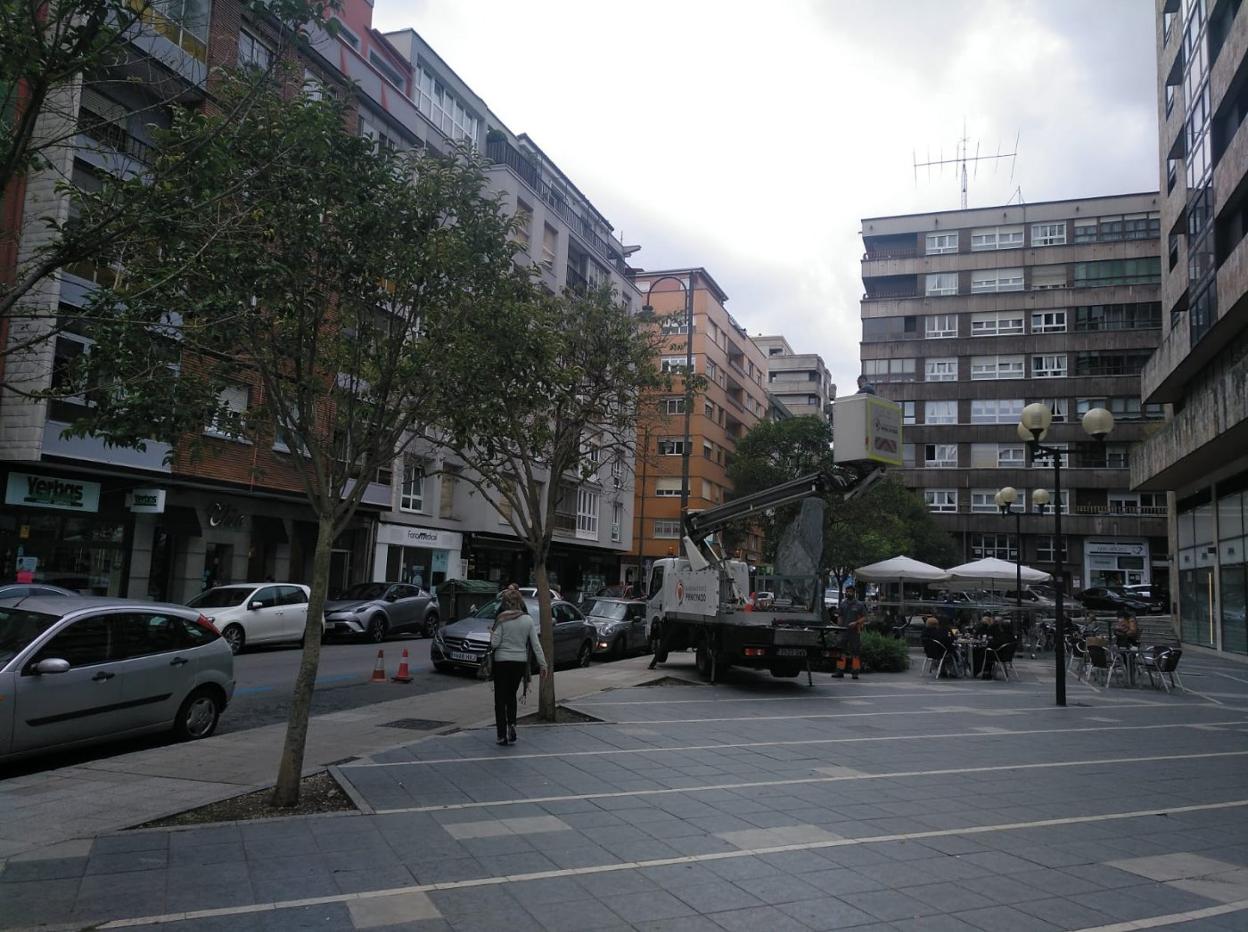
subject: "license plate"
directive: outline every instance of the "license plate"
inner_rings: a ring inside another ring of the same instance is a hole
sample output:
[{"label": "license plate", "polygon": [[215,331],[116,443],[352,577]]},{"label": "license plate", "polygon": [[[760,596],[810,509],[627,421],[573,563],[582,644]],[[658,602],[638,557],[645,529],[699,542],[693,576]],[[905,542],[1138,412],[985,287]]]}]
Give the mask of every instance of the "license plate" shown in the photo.
[{"label": "license plate", "polygon": [[796,656],[802,657],[806,656],[806,650],[801,648],[778,648],[775,652],[777,656],[787,656],[791,657]]},{"label": "license plate", "polygon": [[453,651],[449,653],[452,660],[468,662],[477,662],[478,658],[475,654],[464,652]]}]

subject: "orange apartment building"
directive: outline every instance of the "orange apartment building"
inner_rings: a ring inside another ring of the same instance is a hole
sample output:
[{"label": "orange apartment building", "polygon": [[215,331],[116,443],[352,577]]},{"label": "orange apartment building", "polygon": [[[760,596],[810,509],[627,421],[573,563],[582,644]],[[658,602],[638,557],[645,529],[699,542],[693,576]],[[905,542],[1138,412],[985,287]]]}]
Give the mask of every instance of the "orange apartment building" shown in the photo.
[{"label": "orange apartment building", "polygon": [[[653,559],[678,554],[680,537],[680,505],[684,435],[684,380],[677,374],[684,371],[688,336],[684,314],[686,285],[692,288],[694,313],[692,342],[693,370],[706,377],[706,389],[694,397],[690,429],[689,508],[695,510],[722,503],[731,490],[727,472],[739,440],[758,422],[768,415],[765,356],[725,307],[728,296],[704,268],[636,272],[634,282],[661,321],[665,336],[660,363],[663,370],[677,373],[670,390],[656,400],[657,413],[644,418],[639,425],[634,535],[637,550],[626,578],[634,578],[638,563],[646,570]],[[754,564],[761,559],[761,537],[751,532],[740,555]]]}]

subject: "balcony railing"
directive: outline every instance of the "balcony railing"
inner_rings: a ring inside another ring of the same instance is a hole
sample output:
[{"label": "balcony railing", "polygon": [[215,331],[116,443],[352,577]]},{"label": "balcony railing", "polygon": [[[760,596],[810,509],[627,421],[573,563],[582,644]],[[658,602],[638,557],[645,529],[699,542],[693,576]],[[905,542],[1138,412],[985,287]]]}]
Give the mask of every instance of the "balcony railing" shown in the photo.
[{"label": "balcony railing", "polygon": [[1163,506],[1138,506],[1124,505],[1120,506],[1098,505],[1078,505],[1075,509],[1075,515],[1121,515],[1145,517],[1166,517],[1167,509]]},{"label": "balcony railing", "polygon": [[874,286],[862,296],[864,300],[881,300],[919,297],[919,292],[916,284],[908,285],[884,285]]},{"label": "balcony railing", "polygon": [[570,265],[566,267],[566,287],[571,290],[579,294],[584,294],[588,291],[589,283],[586,277],[574,267]]},{"label": "balcony railing", "polygon": [[915,258],[919,256],[918,247],[913,246],[890,246],[868,249],[863,256],[863,261]]},{"label": "balcony railing", "polygon": [[575,535],[577,530],[577,515],[557,512],[554,515],[553,530],[557,533]]},{"label": "balcony railing", "polygon": [[78,132],[98,143],[145,164],[150,162],[152,155],[152,147],[131,135],[122,127],[105,119],[91,111],[84,108],[79,111]]}]

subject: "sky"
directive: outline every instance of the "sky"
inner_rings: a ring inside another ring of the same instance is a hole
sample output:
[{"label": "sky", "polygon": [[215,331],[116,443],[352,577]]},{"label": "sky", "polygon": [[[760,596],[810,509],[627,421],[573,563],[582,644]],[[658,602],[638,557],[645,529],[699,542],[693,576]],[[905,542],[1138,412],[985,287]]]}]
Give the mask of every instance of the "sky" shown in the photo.
[{"label": "sky", "polygon": [[842,393],[851,391],[858,372],[861,218],[959,208],[959,179],[955,168],[914,170],[914,162],[952,157],[964,127],[972,154],[1019,151],[1015,160],[981,163],[968,182],[970,207],[1157,190],[1158,171],[1154,0],[773,0],[769,3],[699,0],[375,0],[374,25],[382,31],[413,27],[514,133],[527,132],[592,201],[626,243],[641,245],[631,264],[648,269],[704,266],[729,295],[728,309],[751,335],[782,332],[797,352],[819,352]]}]

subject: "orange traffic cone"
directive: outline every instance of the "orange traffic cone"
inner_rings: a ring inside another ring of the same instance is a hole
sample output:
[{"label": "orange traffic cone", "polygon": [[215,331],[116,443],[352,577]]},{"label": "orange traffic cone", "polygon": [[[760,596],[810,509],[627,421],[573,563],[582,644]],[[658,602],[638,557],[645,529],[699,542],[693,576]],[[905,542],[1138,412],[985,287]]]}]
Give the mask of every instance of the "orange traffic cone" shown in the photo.
[{"label": "orange traffic cone", "polygon": [[387,681],[384,666],[384,651],[379,649],[372,675],[369,681],[371,683],[386,683]]},{"label": "orange traffic cone", "polygon": [[391,678],[391,682],[404,683],[409,683],[413,681],[409,671],[408,649],[404,648],[401,655],[401,662],[398,670],[395,675]]}]

